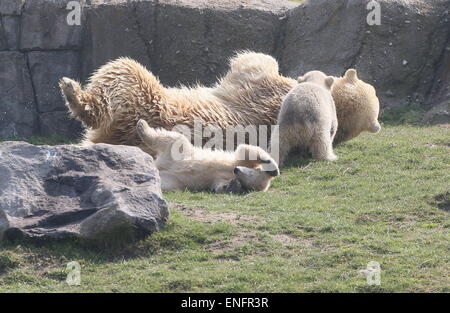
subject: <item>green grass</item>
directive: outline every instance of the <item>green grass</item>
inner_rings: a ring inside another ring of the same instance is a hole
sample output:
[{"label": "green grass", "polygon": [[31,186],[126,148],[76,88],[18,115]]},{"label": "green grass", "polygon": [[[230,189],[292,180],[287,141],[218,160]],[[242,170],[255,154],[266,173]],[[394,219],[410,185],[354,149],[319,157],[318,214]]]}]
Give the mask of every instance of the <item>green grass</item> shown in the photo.
[{"label": "green grass", "polygon": [[413,125],[420,125],[423,119],[423,117],[426,111],[423,107],[417,106],[409,106],[411,107],[390,108],[384,109],[381,116],[381,121],[386,124],[391,125],[402,125],[406,124]]},{"label": "green grass", "polygon": [[38,136],[33,136],[29,138],[20,138],[16,137],[4,139],[0,138],[0,142],[5,141],[23,141],[36,145],[48,145],[69,144],[74,143],[77,141],[69,139],[68,139],[62,136],[57,135],[53,135],[53,136],[46,137]]},{"label": "green grass", "polygon": [[[441,127],[386,126],[379,135],[364,134],[352,141],[339,146],[336,150],[339,160],[333,163],[315,162],[292,158],[267,193],[254,193],[243,196],[184,192],[171,192],[166,194],[166,199],[173,204],[170,221],[165,229],[141,241],[122,248],[102,251],[86,248],[77,242],[19,243],[4,245],[0,251],[0,291],[51,292],[258,292],[449,292],[450,254],[450,129]],[[358,271],[365,268],[369,261],[379,261],[382,269],[380,286],[369,286]],[[81,265],[81,286],[69,286],[64,282],[67,274],[66,263],[77,260]]]}]

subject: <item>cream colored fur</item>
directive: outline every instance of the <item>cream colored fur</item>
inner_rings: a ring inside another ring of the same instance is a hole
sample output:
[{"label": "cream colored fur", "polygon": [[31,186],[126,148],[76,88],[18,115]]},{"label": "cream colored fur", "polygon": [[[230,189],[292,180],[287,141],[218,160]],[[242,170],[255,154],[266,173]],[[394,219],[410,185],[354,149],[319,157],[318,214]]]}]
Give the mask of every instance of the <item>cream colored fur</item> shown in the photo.
[{"label": "cream colored fur", "polygon": [[336,106],[337,118],[339,122],[339,127],[334,142],[334,144],[350,140],[358,136],[361,132],[366,131],[376,133],[380,131],[381,127],[378,121],[379,109],[379,101],[373,86],[364,82],[358,78],[356,70],[350,68],[343,77],[335,79],[332,90],[332,94]]},{"label": "cream colored fur", "polygon": [[121,58],[111,62],[100,68],[91,78],[85,88],[81,88],[80,84],[68,78],[62,78],[60,85],[73,116],[82,121],[87,127],[85,142],[137,145],[145,149],[135,131],[135,125],[139,119],[144,119],[153,127],[160,127],[171,130],[175,125],[185,125],[192,127],[196,119],[208,125],[214,125],[224,129],[228,126],[243,125],[274,125],[279,108],[283,98],[296,83],[293,79],[281,76],[278,72],[278,64],[274,58],[265,54],[250,52],[242,52],[230,61],[230,71],[211,89],[203,86],[172,88],[164,88],[155,76],[138,63],[128,58]]},{"label": "cream colored fur", "polygon": [[269,188],[272,178],[279,175],[278,166],[268,153],[256,146],[244,145],[239,145],[235,152],[205,149],[193,146],[184,135],[176,132],[151,128],[143,119],[137,123],[137,132],[142,140],[155,154],[155,162],[161,177],[163,191],[187,189],[193,191],[202,191],[207,190],[217,192],[227,192],[240,193],[244,191],[265,191]]},{"label": "cream colored fur", "polygon": [[[87,85],[83,87],[77,82],[68,78],[61,79],[60,86],[72,115],[86,125],[85,143],[101,143],[135,145],[150,153],[135,132],[135,125],[139,119],[144,119],[153,127],[160,127],[171,130],[175,125],[186,125],[192,128],[194,121],[199,120],[208,125],[214,125],[224,129],[228,126],[275,125],[281,103],[288,92],[298,84],[296,80],[279,75],[278,62],[269,55],[243,51],[231,59],[229,72],[212,88],[201,86],[173,88],[165,88],[155,76],[139,63],[128,58],[120,58],[101,67],[92,75]],[[348,85],[349,77],[339,78],[333,89],[333,95],[335,99],[338,118],[343,129],[338,131],[339,141],[348,140],[356,136],[362,131],[369,129],[374,130],[373,122],[378,105],[378,101],[371,86],[357,79],[354,87]]]},{"label": "cream colored fur", "polygon": [[295,148],[309,154],[315,159],[333,161],[337,159],[333,151],[332,143],[338,127],[335,104],[331,95],[331,89],[334,80],[332,77],[328,77],[320,71],[314,71],[306,74],[298,79],[300,83],[289,92],[282,104],[278,118],[278,130],[272,134],[272,143],[279,144],[279,164],[282,166],[286,157],[291,150]]}]

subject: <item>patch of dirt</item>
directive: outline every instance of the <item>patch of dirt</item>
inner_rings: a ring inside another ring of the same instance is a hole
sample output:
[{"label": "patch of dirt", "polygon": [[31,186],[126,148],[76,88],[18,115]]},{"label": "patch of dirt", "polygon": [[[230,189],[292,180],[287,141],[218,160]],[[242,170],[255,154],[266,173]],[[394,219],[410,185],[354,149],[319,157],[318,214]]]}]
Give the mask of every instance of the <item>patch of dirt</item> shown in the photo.
[{"label": "patch of dirt", "polygon": [[254,243],[259,241],[259,238],[253,233],[242,233],[237,236],[234,237],[230,240],[222,241],[218,241],[211,244],[208,248],[211,252],[218,254],[220,254],[226,252],[232,251],[236,248],[250,242]]},{"label": "patch of dirt", "polygon": [[[244,215],[234,212],[209,212],[203,208],[188,208],[180,204],[172,203],[170,205],[170,209],[180,212],[186,216],[200,222],[207,223],[213,223],[223,221],[228,222],[234,225],[238,225],[243,222],[261,223],[260,217],[249,215]],[[253,245],[261,244],[261,240],[257,233],[247,230],[242,230],[239,234],[231,238],[214,242],[208,245],[207,249],[213,253],[220,254],[233,251],[240,246],[250,243]],[[307,248],[312,246],[312,242],[298,238],[288,234],[278,234],[276,235],[269,235],[273,240],[283,246],[295,246],[303,248]]]},{"label": "patch of dirt", "polygon": [[391,223],[392,226],[402,230],[409,229],[413,228],[422,218],[420,216],[412,214],[395,214],[385,218]]},{"label": "patch of dirt", "polygon": [[[200,222],[206,223],[227,222],[231,223],[233,225],[238,225],[244,222],[260,223],[261,221],[258,217],[250,215],[245,215],[235,212],[209,212],[203,208],[188,208],[180,204],[170,203],[169,205],[170,209],[180,212],[186,216]],[[232,251],[236,248],[250,242],[255,243],[259,241],[258,236],[254,233],[246,231],[245,233],[244,231],[230,239],[217,241],[209,245],[207,249],[216,254],[219,254]]]},{"label": "patch of dirt", "polygon": [[299,239],[291,235],[285,234],[279,234],[275,235],[271,235],[272,239],[284,245],[295,245],[300,244],[300,243]]},{"label": "patch of dirt", "polygon": [[440,209],[446,211],[450,211],[450,192],[448,192],[446,193],[440,194],[436,196],[435,195],[434,201],[435,199],[435,205]]},{"label": "patch of dirt", "polygon": [[252,222],[259,223],[260,221],[259,217],[248,215],[241,215],[240,213],[232,212],[209,212],[202,208],[188,208],[180,204],[170,203],[170,209],[175,210],[182,213],[186,216],[194,219],[198,221],[206,223],[225,222],[229,222],[232,224],[238,224],[244,222]]},{"label": "patch of dirt", "polygon": [[450,129],[450,124],[440,124],[439,127],[447,129]]}]

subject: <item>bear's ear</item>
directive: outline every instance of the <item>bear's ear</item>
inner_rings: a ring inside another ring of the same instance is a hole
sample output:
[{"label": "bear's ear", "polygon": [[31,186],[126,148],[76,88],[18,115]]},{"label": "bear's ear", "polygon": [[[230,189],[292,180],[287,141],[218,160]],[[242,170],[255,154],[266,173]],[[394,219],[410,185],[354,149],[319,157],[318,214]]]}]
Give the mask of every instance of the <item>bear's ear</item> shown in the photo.
[{"label": "bear's ear", "polygon": [[325,84],[328,89],[331,89],[334,83],[334,78],[332,76],[328,76],[325,80]]},{"label": "bear's ear", "polygon": [[351,69],[347,70],[344,76],[348,82],[353,83],[353,84],[357,83],[358,79],[357,72],[355,69]]},{"label": "bear's ear", "polygon": [[299,76],[297,79],[298,83],[302,83],[306,81],[306,80],[305,76]]}]

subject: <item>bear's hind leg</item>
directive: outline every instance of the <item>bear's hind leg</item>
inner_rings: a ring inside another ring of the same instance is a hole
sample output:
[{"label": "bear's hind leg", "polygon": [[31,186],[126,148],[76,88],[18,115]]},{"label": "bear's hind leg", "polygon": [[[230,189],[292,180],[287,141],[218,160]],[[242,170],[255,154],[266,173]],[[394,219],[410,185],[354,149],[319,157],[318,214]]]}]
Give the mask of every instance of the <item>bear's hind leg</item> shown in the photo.
[{"label": "bear's hind leg", "polygon": [[332,140],[330,134],[325,132],[320,134],[315,138],[312,141],[310,149],[311,149],[312,157],[313,159],[330,161],[334,161],[338,159],[338,157],[334,154],[332,144]]},{"label": "bear's hind leg", "polygon": [[66,100],[68,106],[73,116],[83,122],[87,126],[94,129],[98,128],[105,122],[109,115],[107,111],[107,106],[103,105],[92,95],[88,91],[83,91],[79,83],[64,76],[59,83],[60,88]]},{"label": "bear's hind leg", "polygon": [[[294,148],[291,142],[292,133],[296,131],[291,131],[287,128],[283,127],[284,128],[280,127],[272,133],[270,144],[271,151],[271,155],[275,160],[278,164],[280,168],[284,165],[284,162],[288,155],[290,151]],[[278,155],[276,155],[276,151],[278,151]]]},{"label": "bear's hind leg", "polygon": [[[152,151],[154,151],[154,154],[159,155],[165,152],[172,152],[167,149],[171,149],[173,144],[177,143],[183,150],[183,155],[186,155],[192,151],[192,144],[188,141],[186,137],[179,133],[162,129],[157,130],[149,126],[147,122],[141,119],[138,122],[136,126],[136,130],[143,143]],[[173,157],[170,153],[168,156]]]}]

